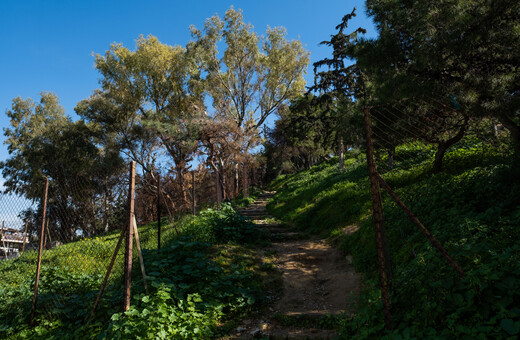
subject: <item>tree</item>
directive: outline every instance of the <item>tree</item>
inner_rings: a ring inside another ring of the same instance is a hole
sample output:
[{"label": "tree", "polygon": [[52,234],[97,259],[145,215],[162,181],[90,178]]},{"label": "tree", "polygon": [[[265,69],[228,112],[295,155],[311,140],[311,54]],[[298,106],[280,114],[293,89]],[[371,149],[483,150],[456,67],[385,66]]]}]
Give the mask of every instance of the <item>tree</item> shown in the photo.
[{"label": "tree", "polygon": [[138,162],[148,174],[154,175],[156,157],[153,151],[155,146],[160,146],[171,158],[183,199],[186,207],[188,203],[184,182],[184,173],[198,146],[198,123],[205,112],[198,70],[190,55],[180,46],[170,46],[163,44],[154,36],[137,38],[136,48],[133,52],[119,44],[113,44],[104,56],[96,55],[96,67],[103,76],[101,82],[103,91],[95,93],[91,98],[78,104],[77,113],[91,121],[102,125],[108,133],[116,133],[128,156]]},{"label": "tree", "polygon": [[[104,226],[97,222],[102,211],[105,219],[108,213],[101,203],[115,187],[111,185],[121,168],[121,160],[117,151],[109,148],[101,149],[97,147],[97,140],[90,127],[82,121],[73,122],[66,116],[56,96],[50,93],[42,93],[40,103],[36,104],[30,99],[14,98],[11,109],[6,112],[12,126],[5,129],[6,142],[10,156],[6,161],[0,163],[0,168],[5,179],[5,192],[21,195],[31,201],[40,203],[43,196],[45,178],[49,178],[49,194],[48,203],[49,215],[52,219],[54,233],[60,235],[62,240],[72,240],[79,230],[84,236],[104,231]],[[32,215],[43,213],[40,205]]]},{"label": "tree", "polygon": [[[455,89],[452,83],[433,78],[428,78],[421,74],[413,74],[414,67],[423,61],[414,59],[425,51],[419,51],[423,46],[416,46],[414,50],[404,52],[399,49],[408,44],[393,36],[394,32],[384,25],[380,27],[380,35],[377,39],[367,40],[357,35],[366,32],[360,28],[349,34],[344,33],[349,21],[355,14],[355,10],[343,18],[342,23],[335,28],[339,30],[330,40],[323,43],[333,47],[333,57],[315,63],[316,80],[313,90],[324,91],[334,97],[354,100],[362,105],[371,105],[384,107],[386,111],[376,111],[372,118],[380,123],[375,126],[375,131],[379,133],[382,146],[388,150],[390,167],[393,162],[395,146],[408,138],[416,138],[438,145],[433,168],[434,172],[440,172],[442,168],[442,158],[449,147],[463,138],[469,127],[471,106],[466,104],[461,106],[452,94]],[[422,127],[408,126],[410,120],[422,122]],[[428,61],[429,52],[421,56]],[[349,59],[356,62],[348,64]],[[399,105],[405,109],[396,109]],[[415,44],[413,38],[410,43]]]},{"label": "tree", "polygon": [[[259,129],[268,117],[289,101],[303,93],[305,82],[303,76],[309,61],[308,54],[298,40],[289,41],[285,38],[286,32],[284,28],[268,28],[265,37],[260,37],[253,30],[252,25],[244,23],[242,13],[231,8],[226,12],[223,20],[216,15],[207,20],[203,30],[190,27],[194,40],[187,47],[191,54],[198,56],[198,61],[206,74],[206,89],[213,100],[216,115],[223,116],[235,123],[244,135],[259,134]],[[220,58],[218,47],[223,39],[225,48],[224,52]],[[253,139],[246,146],[246,151],[255,145]]]},{"label": "tree", "polygon": [[303,96],[293,101],[289,107],[280,113],[281,119],[277,121],[275,127],[283,137],[286,144],[295,148],[299,151],[300,162],[305,168],[309,168],[317,161],[332,154],[336,139],[336,134],[337,118],[332,110],[325,106],[318,103],[312,95],[307,96]]},{"label": "tree", "polygon": [[440,93],[447,97],[454,96],[465,114],[472,118],[495,117],[509,130],[516,146],[516,150],[520,152],[520,69],[520,3],[501,0],[497,1],[472,0],[468,1],[422,1],[418,2],[385,0],[381,1],[368,0],[367,5],[368,13],[374,20],[379,31],[379,38],[364,42],[358,51],[358,64],[371,74],[379,85],[379,95],[391,94],[410,97],[410,93]]}]

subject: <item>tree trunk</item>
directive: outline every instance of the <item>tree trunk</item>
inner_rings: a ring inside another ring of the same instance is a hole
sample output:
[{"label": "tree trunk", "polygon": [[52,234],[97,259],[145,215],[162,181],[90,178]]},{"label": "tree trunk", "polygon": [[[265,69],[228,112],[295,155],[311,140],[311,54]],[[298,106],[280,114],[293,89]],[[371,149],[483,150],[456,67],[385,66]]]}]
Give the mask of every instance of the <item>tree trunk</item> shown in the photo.
[{"label": "tree trunk", "polygon": [[445,153],[448,148],[447,144],[445,143],[439,143],[436,151],[435,156],[433,167],[433,173],[439,173],[442,171],[443,159]]},{"label": "tree trunk", "polygon": [[394,165],[395,155],[395,146],[393,146],[388,149],[388,167],[390,170],[393,169]]},{"label": "tree trunk", "polygon": [[222,197],[222,201],[226,201],[228,198],[228,193],[226,189],[227,185],[226,178],[225,164],[224,160],[220,159],[220,169],[221,167],[220,174],[220,182]]},{"label": "tree trunk", "polygon": [[520,156],[520,126],[517,124],[510,118],[504,115],[499,116],[500,121],[505,128],[509,130],[511,138],[513,141],[513,145],[516,156]]},{"label": "tree trunk", "polygon": [[186,188],[184,183],[184,179],[183,172],[184,167],[176,167],[177,177],[177,179],[181,196],[182,201],[181,210],[187,209],[188,205],[188,201]]},{"label": "tree trunk", "polygon": [[96,225],[97,223],[96,218],[97,220],[96,211],[95,196],[93,196],[92,199],[92,232],[93,234],[97,234],[98,232],[96,229]]},{"label": "tree trunk", "polygon": [[226,191],[227,186],[226,177],[224,169],[222,169],[220,173],[221,173],[220,178],[220,184],[222,196],[222,201],[226,201],[228,199],[229,195],[227,189]]},{"label": "tree trunk", "polygon": [[217,210],[220,210],[221,195],[220,190],[220,185],[219,172],[217,168],[215,168],[215,182],[216,196]]},{"label": "tree trunk", "polygon": [[243,164],[243,195],[244,197],[248,197],[248,186],[247,169],[245,161]]},{"label": "tree trunk", "polygon": [[341,137],[339,141],[338,151],[339,161],[339,170],[342,171],[343,171],[345,166],[344,157],[344,149],[343,138]]},{"label": "tree trunk", "polygon": [[238,196],[239,192],[239,164],[237,163],[235,163],[234,168],[235,172],[234,185],[234,195],[235,197]]},{"label": "tree trunk", "polygon": [[104,209],[103,218],[103,224],[104,232],[108,232],[109,227],[108,224],[108,195],[107,184],[105,180],[103,189],[104,187],[103,207],[104,205],[103,211]]},{"label": "tree trunk", "polygon": [[455,136],[450,139],[438,143],[438,147],[435,156],[433,167],[433,173],[439,173],[442,171],[443,159],[445,153],[447,149],[463,138],[469,126],[469,117],[465,117],[464,123],[460,128],[459,132]]}]

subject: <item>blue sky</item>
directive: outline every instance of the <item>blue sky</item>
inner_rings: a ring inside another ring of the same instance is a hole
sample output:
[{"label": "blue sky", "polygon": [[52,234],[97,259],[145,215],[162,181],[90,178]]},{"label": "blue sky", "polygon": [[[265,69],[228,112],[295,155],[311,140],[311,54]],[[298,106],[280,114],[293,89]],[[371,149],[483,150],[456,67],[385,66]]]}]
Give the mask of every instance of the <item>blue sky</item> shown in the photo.
[{"label": "blue sky", "polygon": [[[222,16],[231,5],[243,10],[245,21],[254,25],[256,32],[262,34],[268,26],[286,26],[289,39],[300,39],[311,54],[311,63],[330,55],[331,50],[325,46],[318,46],[319,42],[328,39],[335,31],[334,27],[339,23],[343,15],[357,7],[358,15],[350,26],[354,29],[360,26],[368,29],[370,37],[375,34],[374,26],[364,13],[364,1],[318,1],[301,0],[297,1],[271,0],[258,1],[246,0],[229,1],[205,0],[180,1],[154,0],[145,1],[97,0],[84,1],[74,0],[0,0],[0,29],[2,47],[0,55],[0,126],[2,130],[10,124],[4,112],[11,106],[12,99],[18,96],[39,100],[39,93],[45,91],[56,92],[68,115],[74,116],[74,108],[77,102],[87,97],[98,87],[99,75],[95,69],[93,53],[104,53],[114,41],[133,49],[137,36],[152,34],[158,37],[160,41],[173,45],[185,45],[190,39],[189,28],[191,24],[202,28],[205,19],[217,13]],[[0,161],[8,157],[1,133]],[[306,78],[308,82],[312,81],[312,70],[310,67]]]}]

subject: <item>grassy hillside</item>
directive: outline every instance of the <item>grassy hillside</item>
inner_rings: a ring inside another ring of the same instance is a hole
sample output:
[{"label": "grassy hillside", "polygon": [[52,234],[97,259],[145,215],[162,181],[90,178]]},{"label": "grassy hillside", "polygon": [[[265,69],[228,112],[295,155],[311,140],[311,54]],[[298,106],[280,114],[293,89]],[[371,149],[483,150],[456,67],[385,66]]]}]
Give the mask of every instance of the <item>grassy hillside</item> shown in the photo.
[{"label": "grassy hillside", "polygon": [[144,338],[171,338],[204,339],[226,331],[226,325],[233,322],[234,318],[264,303],[263,290],[269,286],[272,267],[261,262],[249,248],[266,243],[267,234],[240,216],[226,202],[220,211],[206,209],[194,217],[188,216],[172,225],[164,222],[162,250],[156,250],[156,222],[139,227],[150,293],[145,293],[138,262],[134,259],[132,294],[132,307],[127,313],[121,313],[122,305],[123,249],[117,260],[103,299],[92,322],[87,327],[85,320],[93,304],[119,236],[119,232],[67,244],[45,251],[43,256],[38,305],[37,326],[33,328],[29,327],[29,322],[36,264],[36,252],[27,252],[17,259],[0,262],[0,339],[38,338],[42,339],[117,338],[125,339]]},{"label": "grassy hillside", "polygon": [[368,178],[364,154],[353,152],[348,156],[345,172],[339,172],[334,161],[314,166],[310,170],[277,178],[271,185],[278,192],[269,207],[272,214],[298,228],[328,235],[344,250],[351,253],[357,269],[365,273],[366,288],[359,300],[359,313],[343,325],[342,332],[345,337],[372,338],[385,335],[392,338],[427,337],[505,338],[520,335],[520,227],[520,172],[507,153],[465,140],[446,155],[444,172],[433,176],[431,169],[434,151],[426,146],[403,145],[397,149],[397,163],[393,170],[381,175],[439,240],[468,274],[462,281],[398,207],[383,193],[385,219],[393,266],[392,299],[393,332],[384,331],[377,267],[377,260],[371,212]]}]

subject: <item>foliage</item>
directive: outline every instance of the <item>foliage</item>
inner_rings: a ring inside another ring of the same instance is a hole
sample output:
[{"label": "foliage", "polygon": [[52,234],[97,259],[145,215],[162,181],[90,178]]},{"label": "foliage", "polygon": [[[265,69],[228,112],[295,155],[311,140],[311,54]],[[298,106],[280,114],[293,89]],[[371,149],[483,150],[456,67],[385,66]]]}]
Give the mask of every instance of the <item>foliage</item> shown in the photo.
[{"label": "foliage", "polygon": [[103,76],[101,82],[103,90],[97,91],[88,99],[81,101],[76,108],[76,112],[85,119],[98,125],[103,135],[112,137],[126,155],[138,163],[149,174],[155,172],[157,154],[159,147],[174,161],[174,167],[183,198],[183,204],[187,206],[187,201],[183,176],[188,163],[192,160],[198,146],[198,136],[205,107],[203,103],[201,86],[197,79],[199,71],[191,58],[182,47],[163,44],[155,37],[150,35],[146,39],[142,36],[137,39],[136,50],[132,51],[120,44],[113,44],[104,56],[96,55],[96,67]]},{"label": "foliage", "polygon": [[[40,101],[37,105],[30,99],[14,98],[11,109],[6,112],[10,120],[10,127],[5,129],[6,142],[10,156],[7,160],[0,162],[0,168],[5,179],[4,192],[21,195],[31,201],[40,201],[43,195],[45,184],[45,178],[49,179],[49,197],[48,201],[49,215],[55,216],[56,221],[52,221],[53,234],[59,234],[68,240],[72,239],[78,230],[87,235],[93,235],[101,231],[88,220],[93,211],[101,212],[102,208],[101,199],[106,198],[106,206],[117,209],[118,203],[116,198],[108,199],[108,191],[116,191],[118,182],[115,177],[119,175],[122,168],[122,162],[117,150],[109,147],[102,149],[96,144],[99,140],[91,127],[82,121],[74,122],[67,118],[57,96],[51,93],[42,93]],[[41,207],[37,207],[35,211],[29,210],[21,213],[26,220],[41,219]],[[29,225],[35,227],[37,223],[29,223]],[[74,219],[67,218],[73,215]]]},{"label": "foliage", "polygon": [[230,203],[223,203],[220,210],[211,209],[207,209],[195,216],[185,220],[181,227],[181,232],[186,234],[187,230],[194,239],[205,242],[219,243],[225,243],[229,242],[241,244],[261,244],[266,242],[267,238],[267,232],[258,227],[244,217],[236,213]]},{"label": "foliage", "polygon": [[393,331],[385,331],[377,270],[377,260],[370,209],[370,200],[366,169],[362,158],[348,157],[345,173],[338,172],[331,164],[324,163],[294,175],[282,176],[272,184],[278,192],[269,208],[273,214],[298,227],[327,233],[344,249],[352,254],[355,267],[365,273],[365,289],[358,302],[358,313],[342,323],[342,336],[368,339],[384,337],[391,338],[504,338],[517,336],[520,331],[519,288],[520,280],[520,248],[517,243],[520,211],[516,197],[520,186],[518,171],[509,161],[508,155],[475,139],[466,139],[455,145],[446,154],[445,173],[432,175],[431,161],[434,156],[431,148],[415,144],[398,146],[396,153],[401,156],[392,171],[382,174],[386,181],[465,270],[468,277],[461,279],[387,195],[383,194],[386,225],[394,271],[392,302]]},{"label": "foliage", "polygon": [[520,8],[518,3],[511,4],[506,1],[487,2],[478,0],[436,1],[423,1],[419,2],[384,0],[371,1],[367,2],[367,13],[373,18],[379,33],[377,39],[362,39],[348,53],[369,80],[374,98],[389,101],[413,97],[454,98],[462,112],[472,118],[488,117],[498,119],[510,132],[518,151],[520,147],[519,87],[518,65],[520,36],[519,31]]},{"label": "foliage", "polygon": [[[187,49],[199,58],[200,64],[207,73],[206,88],[212,98],[217,114],[225,116],[245,132],[257,133],[257,129],[262,126],[268,116],[275,112],[287,101],[301,94],[304,89],[303,75],[308,63],[308,53],[298,40],[289,41],[285,38],[286,32],[283,27],[268,28],[265,37],[260,37],[253,29],[252,25],[244,23],[241,11],[231,8],[225,12],[223,20],[216,15],[206,20],[203,31],[191,26],[193,41],[188,44]],[[222,42],[224,49],[223,53],[219,53],[218,48]],[[254,146],[250,144],[246,149]]]},{"label": "foliage", "polygon": [[299,170],[310,167],[314,163],[327,157],[333,152],[341,129],[339,116],[335,107],[321,104],[312,94],[295,99],[285,110],[280,111],[280,119],[276,120],[274,129],[266,129],[266,140],[264,144],[264,154],[267,159],[267,166],[270,172],[268,176],[272,179],[283,172]]},{"label": "foliage", "polygon": [[[266,234],[242,218],[226,203],[221,211],[207,209],[195,217],[185,217],[176,222],[176,226],[163,223],[163,248],[156,250],[156,223],[138,227],[151,291],[145,295],[138,263],[134,264],[132,309],[126,313],[119,313],[122,302],[122,256],[117,257],[112,275],[93,320],[88,325],[84,324],[102,281],[108,261],[112,255],[119,233],[113,233],[98,237],[76,241],[47,250],[43,254],[36,325],[33,329],[28,325],[33,291],[36,257],[36,251],[27,251],[17,259],[0,262],[0,275],[4,278],[0,283],[0,337],[5,338],[86,338],[104,337],[135,338],[133,334],[162,338],[205,338],[219,332],[219,325],[263,303],[262,290],[269,275],[263,273],[272,270],[258,262],[253,253],[233,243],[248,244],[265,242]],[[216,242],[215,246],[195,239]]]},{"label": "foliage", "polygon": [[[216,262],[210,258],[211,252],[210,244],[185,239],[174,242],[158,251],[148,251],[144,254],[148,277],[155,292],[150,295],[136,295],[134,299],[136,302],[129,311],[113,315],[111,323],[105,335],[110,338],[135,338],[136,334],[145,338],[188,338],[206,339],[217,331],[217,322],[223,318],[229,318],[234,314],[245,310],[261,299],[259,286],[249,282],[255,274],[245,266],[249,261],[241,263],[233,260],[225,266],[221,261]],[[215,260],[221,256],[218,250]]]},{"label": "foliage", "polygon": [[107,332],[104,336],[114,339],[133,339],[137,338],[144,339],[204,339],[209,337],[214,334],[211,329],[218,319],[218,314],[212,315],[212,313],[201,313],[196,304],[203,302],[197,294],[189,295],[187,300],[178,300],[171,296],[169,287],[160,287],[156,293],[151,297],[147,295],[142,297],[138,306],[133,305],[128,312],[114,314],[111,318],[112,321]]}]

